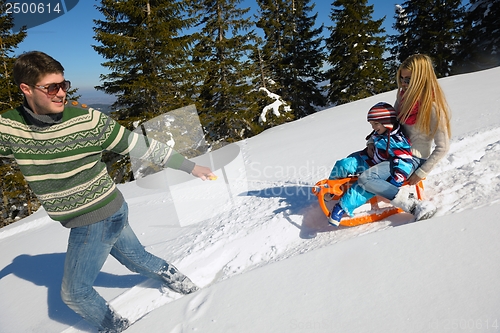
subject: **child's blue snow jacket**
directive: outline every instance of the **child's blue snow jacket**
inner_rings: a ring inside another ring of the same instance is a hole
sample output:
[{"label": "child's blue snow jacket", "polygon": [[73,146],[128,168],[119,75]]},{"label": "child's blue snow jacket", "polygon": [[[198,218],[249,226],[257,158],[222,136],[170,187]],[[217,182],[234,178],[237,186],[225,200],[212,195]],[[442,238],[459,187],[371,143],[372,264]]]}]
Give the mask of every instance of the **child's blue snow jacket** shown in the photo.
[{"label": "child's blue snow jacket", "polygon": [[402,126],[398,124],[394,126],[392,131],[387,130],[384,134],[379,134],[374,131],[371,135],[371,140],[374,144],[375,150],[373,158],[371,158],[366,154],[366,150],[362,152],[363,157],[369,166],[375,165],[384,161],[389,161],[391,165],[391,172],[392,178],[388,180],[388,181],[397,186],[401,186],[407,179],[413,170],[411,147],[411,144],[409,140],[402,131]]},{"label": "child's blue snow jacket", "polygon": [[411,147],[410,142],[402,132],[402,128],[399,124],[394,126],[394,129],[383,134],[379,134],[374,131],[366,138],[375,145],[374,158],[370,158],[366,149],[352,154],[348,157],[337,161],[332,170],[329,179],[336,179],[348,177],[350,175],[358,175],[368,168],[384,161],[389,161],[391,165],[391,178],[386,180],[396,186],[400,187],[413,171]]}]

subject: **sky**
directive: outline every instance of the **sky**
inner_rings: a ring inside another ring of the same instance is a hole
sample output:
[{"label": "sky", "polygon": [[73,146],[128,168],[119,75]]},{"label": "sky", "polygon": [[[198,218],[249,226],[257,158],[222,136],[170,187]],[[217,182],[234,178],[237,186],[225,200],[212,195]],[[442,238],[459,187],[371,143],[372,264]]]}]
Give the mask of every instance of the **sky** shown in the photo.
[{"label": "sky", "polygon": [[[47,23],[28,29],[28,34],[24,41],[19,44],[16,55],[26,51],[37,50],[49,54],[61,63],[65,69],[65,77],[72,82],[72,87],[79,88],[79,93],[83,97],[79,100],[84,103],[94,103],[98,100],[112,100],[112,97],[103,98],[106,94],[96,92],[93,87],[101,84],[99,75],[109,71],[100,64],[105,60],[91,47],[98,43],[93,38],[94,19],[102,19],[101,15],[95,7],[101,1],[91,0],[80,0],[74,8],[63,15]],[[377,20],[385,16],[384,27],[389,32],[393,23],[394,10],[395,2],[383,0],[371,0],[367,3],[374,6],[373,20]],[[323,24],[328,27],[331,23],[329,17],[332,1],[323,1],[317,0],[314,12],[318,13],[317,25]],[[257,7],[254,0],[244,0],[241,7]]]}]

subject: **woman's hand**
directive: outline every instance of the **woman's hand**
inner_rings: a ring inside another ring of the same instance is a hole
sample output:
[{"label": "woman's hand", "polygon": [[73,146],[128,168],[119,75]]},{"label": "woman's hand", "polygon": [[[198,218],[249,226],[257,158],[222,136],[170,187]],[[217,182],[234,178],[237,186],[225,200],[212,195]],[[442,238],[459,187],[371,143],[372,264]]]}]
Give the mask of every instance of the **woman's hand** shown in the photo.
[{"label": "woman's hand", "polygon": [[196,164],[191,173],[194,176],[199,178],[203,180],[213,180],[217,179],[217,177],[210,169],[210,168],[198,165],[197,166]]},{"label": "woman's hand", "polygon": [[422,179],[422,178],[417,175],[414,173],[409,177],[408,182],[411,185],[415,185],[419,183]]}]

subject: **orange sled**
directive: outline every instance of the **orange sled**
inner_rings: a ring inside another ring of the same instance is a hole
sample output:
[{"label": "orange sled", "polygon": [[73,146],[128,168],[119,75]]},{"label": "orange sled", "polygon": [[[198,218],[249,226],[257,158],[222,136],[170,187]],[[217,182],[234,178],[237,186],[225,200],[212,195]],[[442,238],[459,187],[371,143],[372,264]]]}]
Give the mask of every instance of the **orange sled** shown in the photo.
[{"label": "orange sled", "polygon": [[[339,200],[343,193],[348,190],[357,179],[358,178],[354,176],[345,178],[332,180],[325,179],[318,182],[315,185],[312,189],[312,193],[317,196],[321,208],[323,212],[327,217],[330,215],[330,211],[327,207],[324,199],[325,194],[330,194],[333,196],[332,200]],[[368,201],[372,209],[367,213],[363,213],[353,217],[344,216],[340,222],[340,225],[347,226],[355,226],[367,223],[378,221],[397,213],[404,212],[399,208],[392,206],[380,208],[378,203],[383,199],[378,196],[375,196]],[[423,182],[421,181],[415,186],[417,198],[422,200],[423,192]],[[411,186],[406,184],[403,186]]]}]

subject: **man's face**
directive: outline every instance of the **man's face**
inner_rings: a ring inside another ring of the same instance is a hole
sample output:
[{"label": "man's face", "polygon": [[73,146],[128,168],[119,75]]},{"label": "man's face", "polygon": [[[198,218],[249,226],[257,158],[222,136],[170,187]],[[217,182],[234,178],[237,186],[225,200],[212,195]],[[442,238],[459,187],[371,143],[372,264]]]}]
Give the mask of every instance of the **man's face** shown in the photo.
[{"label": "man's face", "polygon": [[65,103],[66,93],[61,87],[56,87],[57,91],[55,92],[48,88],[50,84],[64,83],[65,79],[62,73],[56,74],[49,74],[43,77],[33,86],[23,83],[21,83],[20,87],[25,96],[29,106],[35,114],[45,115],[46,114],[54,114],[63,112]]}]

